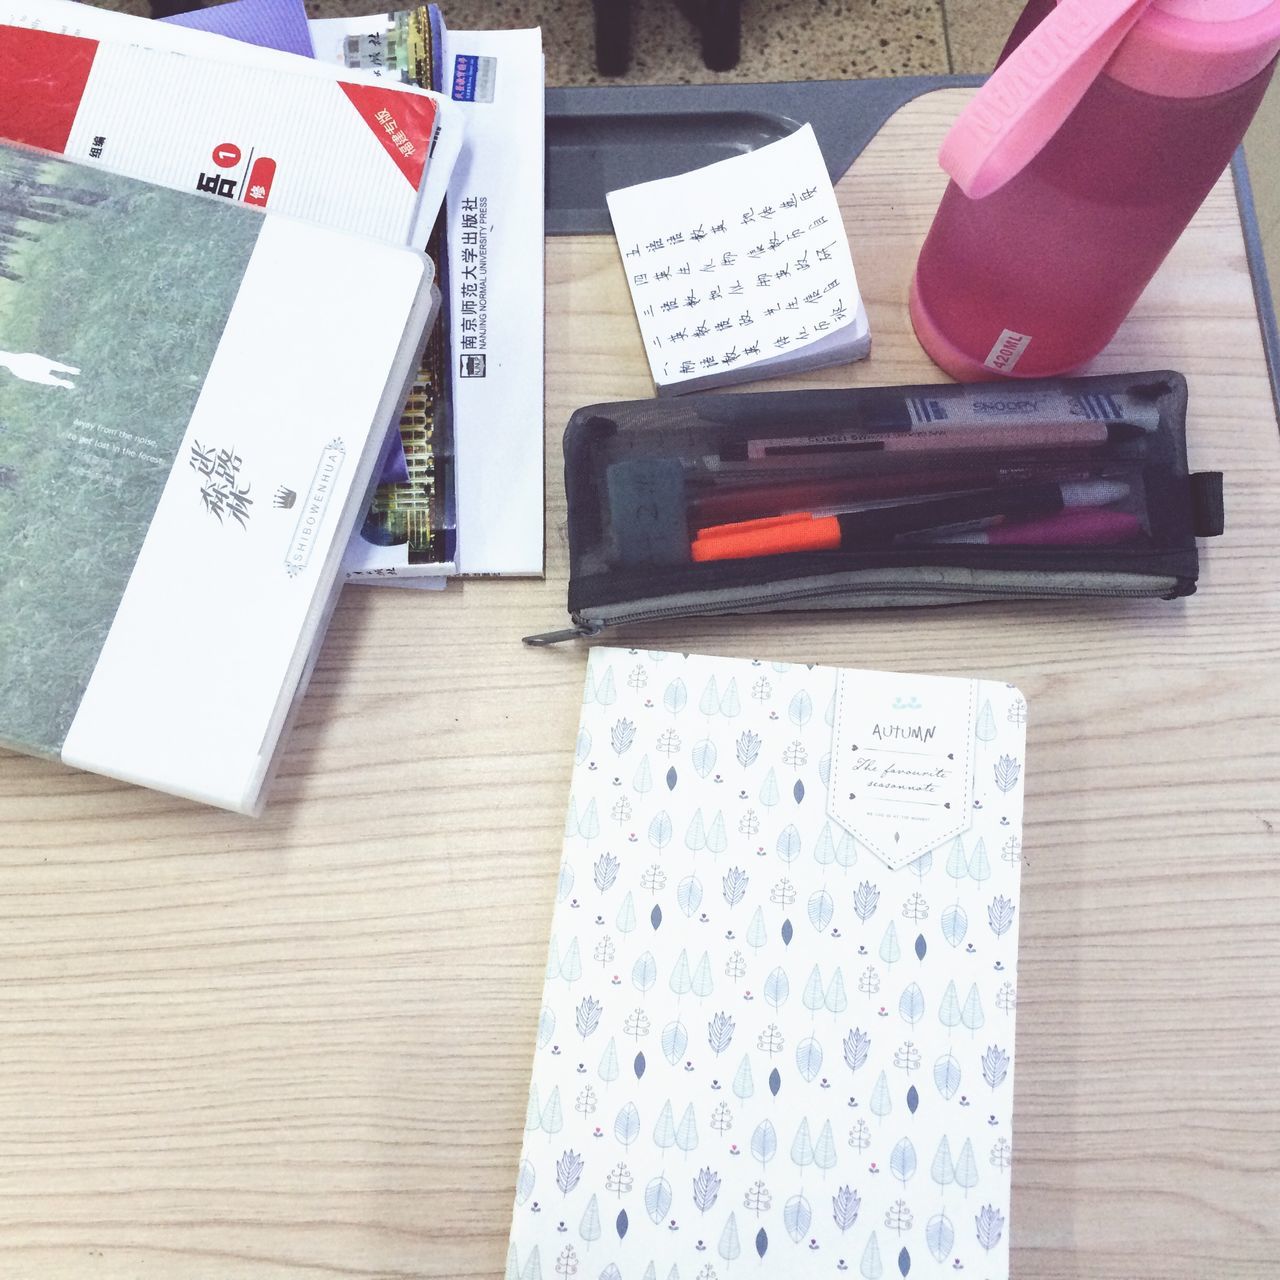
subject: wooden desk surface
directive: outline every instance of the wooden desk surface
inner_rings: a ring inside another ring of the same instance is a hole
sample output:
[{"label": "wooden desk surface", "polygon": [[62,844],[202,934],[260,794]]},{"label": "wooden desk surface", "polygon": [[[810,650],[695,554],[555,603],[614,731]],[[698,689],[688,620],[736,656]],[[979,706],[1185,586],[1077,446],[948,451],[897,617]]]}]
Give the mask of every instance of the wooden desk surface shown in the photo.
[{"label": "wooden desk surface", "polygon": [[[467,582],[439,596],[361,588],[345,591],[265,818],[254,823],[18,756],[0,758],[0,1277],[498,1277],[502,1275],[583,670],[582,648],[523,649],[521,635],[563,625],[566,565],[559,437],[571,410],[584,403],[652,394],[615,245],[603,236],[548,243],[547,580]],[[1277,588],[1280,447],[1230,177],[1218,187],[1097,369],[1182,368],[1191,380],[1191,464],[1226,471],[1228,534],[1206,545],[1200,594],[1181,602],[1058,603],[689,622],[637,629],[621,642],[728,654],[995,677],[1016,682],[1030,699],[1012,1237],[1015,1275],[1043,1277],[1274,1277],[1280,1245],[1280,1103],[1271,1082],[1280,1049],[1280,592]],[[906,323],[906,282],[942,187],[931,156],[964,91],[951,89],[911,103],[888,126],[839,187],[875,339],[873,359],[793,385],[886,384],[936,378]]]}]

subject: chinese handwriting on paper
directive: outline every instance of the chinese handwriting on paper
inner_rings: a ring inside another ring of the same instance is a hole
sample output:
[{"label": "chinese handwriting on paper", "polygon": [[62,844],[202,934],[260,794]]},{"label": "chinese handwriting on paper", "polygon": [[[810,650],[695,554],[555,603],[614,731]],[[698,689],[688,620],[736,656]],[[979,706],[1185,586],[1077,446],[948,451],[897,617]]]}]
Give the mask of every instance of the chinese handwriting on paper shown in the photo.
[{"label": "chinese handwriting on paper", "polygon": [[[687,175],[610,193],[609,200],[629,286],[655,380],[663,384],[727,370],[741,363],[765,359],[817,340],[854,319],[858,304],[857,286],[842,220],[812,131],[807,127],[781,142]],[[686,210],[672,218],[667,209]]]}]

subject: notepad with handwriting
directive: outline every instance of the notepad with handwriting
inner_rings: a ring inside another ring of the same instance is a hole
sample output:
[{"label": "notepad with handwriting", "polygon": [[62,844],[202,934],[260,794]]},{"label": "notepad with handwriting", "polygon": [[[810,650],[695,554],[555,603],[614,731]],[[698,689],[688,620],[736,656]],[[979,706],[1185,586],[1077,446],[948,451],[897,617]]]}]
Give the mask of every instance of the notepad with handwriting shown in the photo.
[{"label": "notepad with handwriting", "polygon": [[860,297],[848,239],[826,165],[810,124],[789,135],[752,151],[682,174],[609,192],[607,200],[652,376],[659,394],[673,394],[852,361],[869,354],[869,322]]},{"label": "notepad with handwriting", "polygon": [[984,681],[595,647],[589,659],[508,1254],[508,1280],[577,1276],[603,1280],[729,1280],[738,1275],[1007,1277],[1021,820],[1026,702],[1014,686]]}]

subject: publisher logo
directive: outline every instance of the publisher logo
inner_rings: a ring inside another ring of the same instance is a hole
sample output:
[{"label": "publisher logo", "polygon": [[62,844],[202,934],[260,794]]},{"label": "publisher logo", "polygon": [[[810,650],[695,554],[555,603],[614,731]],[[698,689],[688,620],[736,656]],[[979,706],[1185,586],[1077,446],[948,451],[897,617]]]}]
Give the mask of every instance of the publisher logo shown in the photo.
[{"label": "publisher logo", "polygon": [[460,378],[484,378],[486,374],[486,356],[483,352],[474,354],[464,354],[460,356],[459,369]]},{"label": "publisher logo", "polygon": [[1004,329],[996,341],[983,364],[997,373],[1011,373],[1031,341],[1031,336]]},{"label": "publisher logo", "polygon": [[323,527],[325,512],[335,492],[337,478],[345,461],[346,451],[344,442],[339,438],[333,438],[322,450],[311,483],[300,500],[298,518],[285,560],[285,569],[290,577],[297,577],[307,568]]}]

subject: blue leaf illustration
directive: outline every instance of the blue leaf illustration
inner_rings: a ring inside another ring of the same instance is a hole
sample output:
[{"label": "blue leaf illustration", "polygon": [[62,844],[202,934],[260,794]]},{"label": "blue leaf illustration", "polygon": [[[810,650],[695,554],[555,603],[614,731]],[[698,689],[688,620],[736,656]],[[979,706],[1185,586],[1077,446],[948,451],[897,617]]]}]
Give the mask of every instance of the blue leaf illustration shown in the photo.
[{"label": "blue leaf illustration", "polygon": [[677,1020],[670,1023],[664,1028],[661,1038],[661,1046],[664,1055],[673,1066],[684,1057],[688,1041],[687,1032],[681,1021]]},{"label": "blue leaf illustration", "polygon": [[715,677],[712,676],[705,687],[699,703],[699,709],[704,716],[710,717],[715,715],[719,709],[719,694]]},{"label": "blue leaf illustration", "polygon": [[638,1052],[634,1060],[633,1065],[634,1074],[638,1080],[642,1078],[646,1068],[646,1062],[643,1052]]},{"label": "blue leaf illustration", "polygon": [[898,1268],[904,1280],[911,1268],[911,1261],[909,1252],[906,1247],[902,1247],[898,1256]]},{"label": "blue leaf illustration", "polygon": [[747,730],[737,738],[736,753],[739,764],[744,767],[748,767],[755,762],[758,756],[761,744],[761,740],[759,736]]},{"label": "blue leaf illustration", "polygon": [[676,785],[678,776],[677,771],[673,765],[668,770],[665,779],[668,789],[673,791]]},{"label": "blue leaf illustration", "polygon": [[765,1167],[776,1155],[777,1141],[776,1132],[772,1123],[766,1119],[758,1125],[752,1135],[751,1142],[751,1155]]},{"label": "blue leaf illustration", "polygon": [[810,696],[805,690],[800,690],[792,697],[788,710],[788,716],[792,723],[802,728],[812,716],[813,704]]},{"label": "blue leaf illustration", "polygon": [[767,1082],[772,1096],[776,1097],[780,1089],[781,1083],[781,1078],[778,1069],[774,1068],[771,1072]]},{"label": "blue leaf illustration", "polygon": [[602,1010],[602,1005],[592,997],[588,996],[578,1005],[576,1012],[576,1023],[578,1032],[584,1039],[592,1034],[598,1027]]},{"label": "blue leaf illustration", "polygon": [[735,1028],[734,1019],[723,1012],[718,1012],[708,1024],[708,1043],[717,1057],[728,1047],[732,1040]]},{"label": "blue leaf illustration", "polygon": [[636,730],[633,722],[624,718],[616,722],[611,732],[611,743],[614,750],[618,755],[624,754],[633,744]]},{"label": "blue leaf illustration", "polygon": [[785,919],[781,929],[781,935],[784,945],[789,945],[792,939],[794,931],[789,919]]},{"label": "blue leaf illustration", "polygon": [[616,1222],[616,1228],[618,1236],[620,1240],[626,1237],[629,1224],[628,1218],[625,1210],[621,1210],[618,1215]]},{"label": "blue leaf illustration", "polygon": [[914,1115],[919,1106],[919,1096],[918,1091],[915,1086],[911,1086],[908,1090],[906,1100],[909,1113]]},{"label": "blue leaf illustration", "polygon": [[677,677],[667,688],[664,694],[664,707],[671,715],[678,715],[687,703],[687,692],[683,681]]},{"label": "blue leaf illustration", "polygon": [[796,1050],[796,1062],[799,1073],[806,1082],[811,1082],[818,1074],[821,1068],[823,1056],[822,1048],[816,1039],[809,1037],[799,1043]]},{"label": "blue leaf illustration", "polygon": [[839,1192],[832,1199],[832,1209],[834,1222],[841,1232],[847,1231],[856,1223],[861,1205],[860,1197],[847,1185],[840,1188]]},{"label": "blue leaf illustration", "polygon": [[1001,1239],[1005,1220],[1003,1216],[994,1206],[986,1205],[975,1218],[976,1231],[978,1243],[987,1251],[994,1249]]},{"label": "blue leaf illustration", "polygon": [[566,1150],[556,1164],[557,1187],[567,1196],[577,1185],[583,1169],[584,1163],[581,1157],[572,1150]]},{"label": "blue leaf illustration", "polygon": [[811,895],[808,901],[808,918],[816,931],[823,932],[830,925],[834,911],[834,904],[830,894],[824,890],[818,890]]},{"label": "blue leaf illustration", "polygon": [[1011,926],[1015,910],[1014,903],[1002,896],[997,896],[993,901],[988,909],[988,920],[991,928],[996,937],[1001,937]]},{"label": "blue leaf illustration", "polygon": [[691,917],[699,909],[703,896],[702,884],[696,876],[690,875],[682,880],[677,889],[677,902],[681,910],[687,917]]},{"label": "blue leaf illustration", "polygon": [[971,985],[961,1013],[961,1021],[964,1026],[971,1031],[975,1031],[984,1024],[985,1018],[982,1010],[979,992],[976,983]]},{"label": "blue leaf illustration", "polygon": [[780,833],[777,841],[776,850],[780,858],[787,864],[794,862],[799,856],[801,851],[801,842],[797,827],[789,824]]},{"label": "blue leaf illustration", "polygon": [[536,1172],[533,1165],[527,1160],[522,1160],[519,1169],[516,1190],[516,1201],[518,1205],[523,1205],[531,1196],[536,1180]]},{"label": "blue leaf illustration", "polygon": [[942,932],[945,939],[951,946],[958,947],[964,940],[967,930],[967,914],[959,904],[955,904],[944,909],[941,914],[940,920]]},{"label": "blue leaf illustration", "polygon": [[844,1040],[844,1058],[851,1071],[856,1071],[867,1062],[870,1044],[870,1036],[855,1027]]},{"label": "blue leaf illustration", "polygon": [[638,1110],[634,1103],[628,1103],[619,1112],[615,1120],[614,1133],[617,1140],[626,1148],[636,1141],[639,1135],[641,1124]]},{"label": "blue leaf illustration", "polygon": [[794,799],[797,804],[801,803],[804,797],[805,789],[802,781],[797,779],[793,787],[793,795]]},{"label": "blue leaf illustration", "polygon": [[755,1239],[755,1245],[758,1256],[762,1259],[768,1248],[768,1237],[764,1228],[760,1228]]},{"label": "blue leaf illustration", "polygon": [[1002,756],[994,767],[994,779],[997,786],[1003,793],[1009,792],[1017,783],[1020,772],[1020,763],[1015,759],[1008,756]]},{"label": "blue leaf illustration", "polygon": [[693,1197],[695,1205],[701,1212],[706,1213],[714,1205],[718,1197],[721,1181],[719,1176],[709,1166],[701,1170],[693,1180]]},{"label": "blue leaf illustration", "polygon": [[923,961],[927,950],[927,945],[923,934],[919,934],[916,940],[914,949],[918,959]]},{"label": "blue leaf illustration", "polygon": [[736,684],[736,680],[731,678],[720,701],[719,708],[720,714],[727,718],[737,717],[741,710]]},{"label": "blue leaf illustration", "polygon": [[549,1043],[554,1035],[556,1020],[554,1012],[549,1007],[544,1007],[540,1014],[537,1035],[537,1041],[538,1047],[543,1048]]},{"label": "blue leaf illustration", "polygon": [[723,878],[723,895],[727,904],[731,907],[735,906],[744,898],[750,878],[739,868],[735,866],[730,868]]},{"label": "blue leaf illustration", "polygon": [[660,906],[655,905],[650,914],[651,926],[655,932],[660,926],[662,921],[662,914]]},{"label": "blue leaf illustration", "polygon": [[938,1091],[945,1100],[949,1100],[958,1092],[961,1081],[961,1069],[957,1060],[949,1054],[937,1058],[934,1069],[934,1080]]},{"label": "blue leaf illustration", "polygon": [[670,1100],[667,1100],[664,1104],[655,1127],[653,1138],[655,1145],[663,1151],[675,1144],[675,1128],[673,1114]]},{"label": "blue leaf illustration", "polygon": [[651,821],[649,828],[648,835],[651,844],[660,849],[665,847],[671,840],[673,832],[671,819],[665,810],[657,813]]},{"label": "blue leaf illustration", "polygon": [[879,891],[877,887],[869,882],[864,881],[859,886],[854,896],[854,912],[864,924],[874,914],[879,900]]},{"label": "blue leaf illustration", "polygon": [[814,1162],[814,1153],[810,1133],[810,1128],[807,1118],[802,1118],[791,1148],[791,1159],[801,1170]]},{"label": "blue leaf illustration", "polygon": [[670,1185],[664,1176],[658,1176],[647,1184],[644,1195],[646,1211],[653,1222],[658,1225],[666,1219],[672,1204],[672,1193]]},{"label": "blue leaf illustration", "polygon": [[780,967],[776,967],[767,977],[764,984],[763,992],[765,1001],[776,1010],[785,1003],[789,996],[789,982],[786,972]]},{"label": "blue leaf illustration", "polygon": [[717,758],[717,752],[713,741],[709,738],[701,740],[694,745],[691,754],[693,766],[699,777],[706,778],[714,768]]},{"label": "blue leaf illustration", "polygon": [[615,1263],[609,1263],[600,1274],[598,1280],[622,1280],[621,1273]]},{"label": "blue leaf illustration", "polygon": [[579,732],[576,742],[575,751],[575,762],[580,763],[586,759],[590,752],[592,741],[591,734],[583,727]]},{"label": "blue leaf illustration", "polygon": [[926,1244],[937,1262],[942,1263],[951,1253],[955,1238],[954,1229],[951,1222],[945,1213],[939,1213],[930,1219],[926,1227]]},{"label": "blue leaf illustration", "polygon": [[900,1140],[891,1153],[890,1167],[893,1176],[904,1184],[914,1176],[917,1168],[917,1160],[914,1147],[909,1138],[904,1137]]},{"label": "blue leaf illustration", "polygon": [[657,977],[657,967],[656,962],[651,952],[646,951],[638,958],[633,966],[631,978],[634,986],[643,993],[647,993],[653,986]]},{"label": "blue leaf illustration", "polygon": [[912,1026],[918,1024],[925,1015],[925,1003],[923,994],[918,984],[912,982],[902,993],[899,1004],[899,1012],[902,1019]]},{"label": "blue leaf illustration", "polygon": [[686,1154],[698,1145],[698,1137],[696,1119],[693,1105],[691,1102],[686,1108],[676,1132],[675,1143]]},{"label": "blue leaf illustration", "polygon": [[790,1198],[785,1204],[783,1214],[784,1226],[793,1241],[798,1243],[808,1233],[812,1218],[811,1207],[803,1195],[797,1195]]},{"label": "blue leaf illustration", "polygon": [[944,1134],[941,1139],[931,1167],[931,1176],[941,1189],[955,1181],[955,1169],[947,1136]]},{"label": "blue leaf illustration", "polygon": [[615,882],[619,864],[618,860],[609,852],[604,852],[594,865],[594,878],[597,889],[602,892],[607,891]]},{"label": "blue leaf illustration", "polygon": [[999,1086],[1005,1080],[1010,1059],[1008,1054],[1002,1049],[997,1046],[989,1046],[982,1060],[982,1066],[984,1078],[989,1087],[993,1090]]}]

